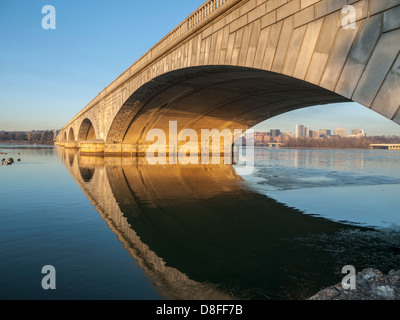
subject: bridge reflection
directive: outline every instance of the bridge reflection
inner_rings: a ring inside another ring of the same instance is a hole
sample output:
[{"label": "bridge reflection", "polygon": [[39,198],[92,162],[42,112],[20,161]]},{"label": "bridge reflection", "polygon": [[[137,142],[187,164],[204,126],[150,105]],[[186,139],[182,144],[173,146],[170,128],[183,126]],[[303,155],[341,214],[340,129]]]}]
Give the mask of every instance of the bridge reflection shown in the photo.
[{"label": "bridge reflection", "polygon": [[299,240],[310,235],[335,233],[346,228],[354,228],[321,218],[307,215],[247,189],[244,182],[230,165],[147,165],[145,158],[81,156],[76,150],[59,148],[59,155],[75,180],[132,257],[153,281],[163,295],[169,299],[296,299],[309,297],[324,287],[338,282],[336,266],[338,262],[326,252]]}]

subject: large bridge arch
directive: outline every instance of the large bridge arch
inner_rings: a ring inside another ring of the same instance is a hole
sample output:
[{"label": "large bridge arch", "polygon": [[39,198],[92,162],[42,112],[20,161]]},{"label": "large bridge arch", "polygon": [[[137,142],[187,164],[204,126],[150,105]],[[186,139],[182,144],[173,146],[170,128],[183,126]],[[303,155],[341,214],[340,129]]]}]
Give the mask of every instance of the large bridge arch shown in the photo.
[{"label": "large bridge arch", "polygon": [[169,128],[169,121],[177,121],[177,131],[188,128],[200,133],[201,129],[233,130],[238,129],[245,130],[264,120],[279,114],[300,108],[316,105],[350,101],[348,99],[323,88],[295,78],[272,72],[251,68],[228,66],[201,66],[182,69],[165,74],[154,79],[137,90],[123,105],[112,123],[106,142],[112,144],[140,145],[144,143],[148,131],[154,128],[161,129],[168,134]]},{"label": "large bridge arch", "polygon": [[[93,117],[97,135],[105,141],[105,152],[133,151],[127,144],[142,143],[143,134],[153,126],[165,127],[166,114],[173,116],[170,120],[178,120],[170,107],[174,105],[178,114],[183,107],[177,101],[192,89],[185,87],[173,97],[172,92],[181,84],[189,85],[198,78],[197,74],[185,78],[185,71],[191,72],[197,68],[204,68],[211,77],[212,84],[218,74],[213,68],[244,68],[256,75],[256,69],[266,73],[255,76],[284,79],[289,83],[297,82],[301,88],[310,85],[321,91],[326,90],[326,103],[333,97],[339,101],[355,101],[400,124],[400,0],[385,1],[367,0],[350,1],[345,0],[209,0],[160,41],[107,87],[66,125],[78,128],[82,119]],[[293,91],[293,100],[302,99],[300,103],[287,106],[288,94],[283,101],[276,114],[295,108],[324,103],[314,97],[304,97]],[[344,24],[346,13],[341,10],[348,4],[353,6],[356,14],[354,26]],[[233,92],[225,102],[232,102],[233,108],[226,107],[227,113],[238,110]],[[190,111],[195,119],[203,116],[201,106],[196,113],[197,106]],[[214,96],[209,93],[202,98],[210,100],[210,108],[221,93]],[[232,122],[226,121],[226,114],[220,113],[222,118],[217,121],[230,126]],[[247,89],[248,95],[254,99],[262,93],[258,89],[252,97]],[[241,118],[239,124],[252,122]],[[160,79],[173,82],[160,84]]]}]

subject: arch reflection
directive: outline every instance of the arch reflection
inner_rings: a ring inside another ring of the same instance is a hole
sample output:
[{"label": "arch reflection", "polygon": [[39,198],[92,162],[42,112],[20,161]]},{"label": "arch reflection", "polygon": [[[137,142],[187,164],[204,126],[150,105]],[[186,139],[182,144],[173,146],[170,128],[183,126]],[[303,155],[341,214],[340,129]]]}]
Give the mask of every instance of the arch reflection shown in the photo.
[{"label": "arch reflection", "polygon": [[[61,156],[72,175],[90,200],[129,253],[152,279],[161,292],[168,298],[177,299],[296,299],[309,297],[324,287],[338,282],[335,276],[337,264],[334,257],[316,247],[307,245],[297,239],[315,234],[334,234],[340,230],[354,228],[321,218],[305,215],[274,200],[249,190],[231,165],[148,165],[144,158],[132,158],[83,156],[76,153],[78,159],[70,167],[66,156]],[[91,180],[85,179],[82,169],[93,168]]]}]

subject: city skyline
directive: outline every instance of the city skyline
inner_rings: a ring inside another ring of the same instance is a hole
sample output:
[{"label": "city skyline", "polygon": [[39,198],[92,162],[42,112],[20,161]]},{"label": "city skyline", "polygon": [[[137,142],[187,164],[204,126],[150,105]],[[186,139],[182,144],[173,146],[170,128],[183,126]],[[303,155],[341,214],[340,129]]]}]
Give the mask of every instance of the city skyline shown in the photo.
[{"label": "city skyline", "polygon": [[333,131],[339,127],[344,128],[348,134],[354,129],[363,129],[369,136],[390,135],[395,135],[400,136],[400,126],[377,113],[365,107],[353,102],[349,103],[341,103],[318,106],[314,106],[285,113],[261,122],[252,128],[257,132],[263,132],[272,129],[279,129],[283,132],[288,131],[295,133],[297,124],[303,124],[312,130],[329,129]]},{"label": "city skyline", "polygon": [[[283,131],[277,128],[264,131],[255,131],[254,135],[255,137],[260,136],[279,137],[277,136],[288,136],[294,138],[313,137],[311,138],[328,137],[367,137],[367,133],[363,129],[357,128],[355,129],[337,128],[333,130],[329,129],[322,129],[314,130],[305,125],[297,124],[294,131]],[[248,131],[245,135],[251,137],[253,133]]]}]

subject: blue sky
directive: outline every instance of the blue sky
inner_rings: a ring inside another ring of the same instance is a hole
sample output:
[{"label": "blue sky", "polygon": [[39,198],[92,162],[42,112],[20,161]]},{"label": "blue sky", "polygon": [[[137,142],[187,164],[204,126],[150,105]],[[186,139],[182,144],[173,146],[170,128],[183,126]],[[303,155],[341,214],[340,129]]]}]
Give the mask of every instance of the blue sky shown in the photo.
[{"label": "blue sky", "polygon": [[[0,105],[1,109],[0,130],[58,129],[64,125],[110,83],[179,23],[204,2],[203,0],[155,0],[151,1],[125,0],[87,0],[83,1],[71,0],[0,0]],[[315,129],[326,128],[336,128],[340,123],[345,129],[362,128],[371,134],[400,134],[400,126],[367,109],[356,104],[346,104],[326,107],[313,107],[289,113],[269,120],[257,126],[258,130],[277,128],[293,131],[296,123],[303,123]],[[43,30],[40,24],[44,16],[41,12],[43,5],[53,5],[56,10],[56,30]]]}]

